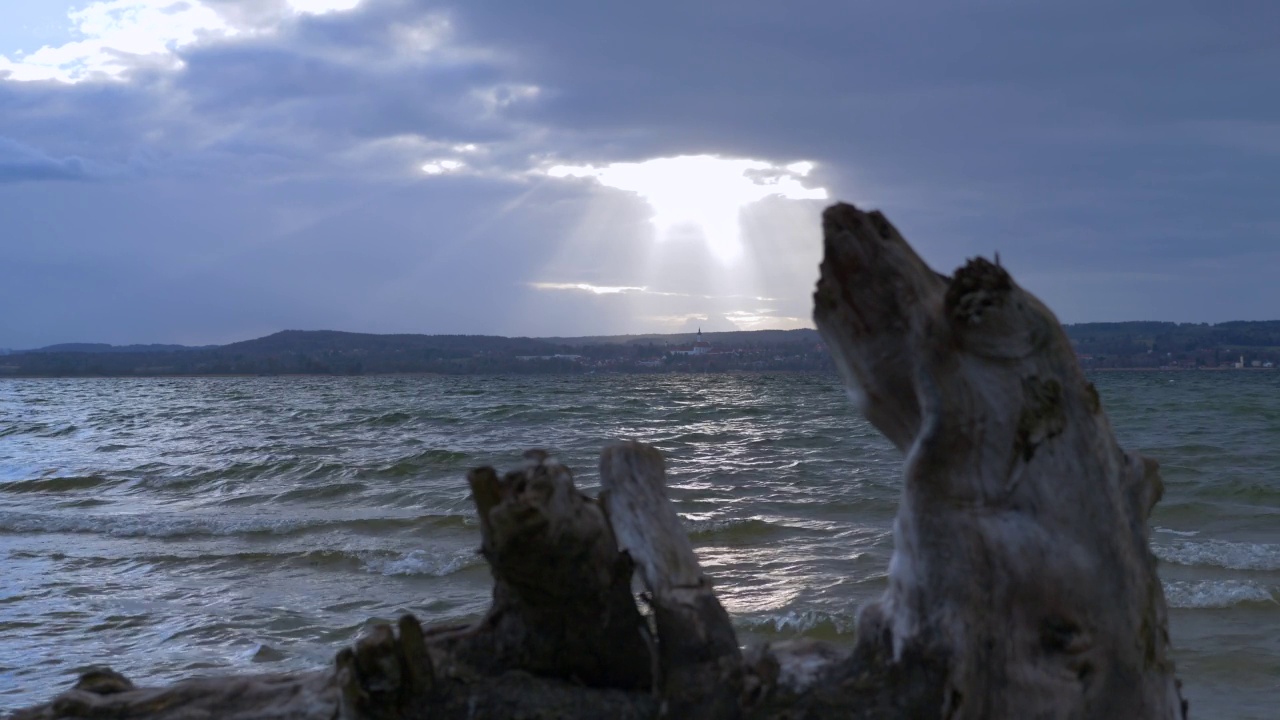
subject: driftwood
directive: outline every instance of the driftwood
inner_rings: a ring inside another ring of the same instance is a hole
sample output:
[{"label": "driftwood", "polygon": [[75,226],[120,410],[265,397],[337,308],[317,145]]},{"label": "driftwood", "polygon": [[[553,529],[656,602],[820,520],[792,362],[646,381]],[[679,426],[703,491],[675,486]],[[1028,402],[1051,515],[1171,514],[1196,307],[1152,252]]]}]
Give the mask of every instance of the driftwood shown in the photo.
[{"label": "driftwood", "polygon": [[[882,215],[839,204],[824,213],[825,254],[813,313],[852,397],[873,424],[906,454],[905,481],[886,593],[861,611],[852,649],[799,639],[742,650],[665,492],[662,459],[656,450],[633,442],[607,447],[601,457],[602,498],[595,501],[576,490],[569,470],[538,450],[528,453],[526,466],[502,476],[485,467],[468,476],[495,585],[491,610],[472,626],[422,629],[412,616],[375,628],[338,654],[332,668],[308,673],[209,678],[142,690],[107,668],[86,672],[75,687],[14,719],[115,718],[158,720],[185,718],[610,718],[1030,718],[1186,718],[1169,654],[1166,606],[1147,541],[1147,516],[1162,492],[1156,462],[1122,450],[1055,317],[997,264],[975,259],[948,278],[930,270]],[[652,616],[641,615],[631,591],[632,572],[638,572]]]},{"label": "driftwood", "polygon": [[664,463],[658,451],[635,442],[606,448],[600,461],[604,504],[619,542],[618,549],[635,562],[651,599],[657,632],[662,716],[729,720],[742,715],[743,666],[742,655],[728,615],[715,596],[709,580],[703,574],[673,506],[666,497]]}]

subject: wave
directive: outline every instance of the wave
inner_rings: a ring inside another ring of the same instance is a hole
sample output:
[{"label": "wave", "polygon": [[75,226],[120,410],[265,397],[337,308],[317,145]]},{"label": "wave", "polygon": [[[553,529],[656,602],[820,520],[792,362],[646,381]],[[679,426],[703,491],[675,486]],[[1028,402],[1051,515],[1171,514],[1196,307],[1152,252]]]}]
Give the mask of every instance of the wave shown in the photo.
[{"label": "wave", "polygon": [[476,414],[480,419],[490,420],[507,419],[517,415],[539,410],[539,406],[526,403],[502,403],[483,409]]},{"label": "wave", "polygon": [[[1253,582],[1229,580],[1225,581],[1171,581],[1164,583],[1165,596],[1169,607],[1181,609],[1221,609],[1243,604],[1280,604],[1274,591]],[[748,632],[767,635],[797,635],[825,639],[838,639],[856,635],[856,616],[811,609],[735,617],[735,623]]]},{"label": "wave", "polygon": [[[388,550],[323,549],[299,551],[256,551],[221,553],[130,553],[123,557],[109,557],[96,555],[69,557],[60,553],[52,553],[53,559],[66,562],[76,569],[91,569],[96,572],[112,568],[216,566],[220,568],[261,566],[275,570],[286,564],[306,568],[311,571],[357,571],[386,576],[405,576],[414,575],[444,577],[485,563],[478,552],[432,552],[425,550],[400,551]],[[45,553],[27,551],[16,551],[12,554],[15,559],[41,558]]]},{"label": "wave", "polygon": [[755,518],[719,519],[694,519],[684,518],[683,525],[687,534],[694,539],[716,538],[721,539],[747,539],[765,536],[786,527]]},{"label": "wave", "polygon": [[118,537],[177,538],[206,536],[279,535],[343,529],[374,533],[429,525],[436,528],[466,526],[466,518],[460,515],[432,514],[410,517],[328,518],[238,517],[225,513],[214,516],[203,515],[160,515],[155,513],[94,515],[81,513],[67,514],[10,512],[0,511],[0,532],[23,533],[58,533],[97,534]]},{"label": "wave", "polygon": [[1253,583],[1240,581],[1170,581],[1163,584],[1167,602],[1172,608],[1199,609],[1225,608],[1246,603],[1277,603],[1276,599],[1272,591]]},{"label": "wave", "polygon": [[1254,479],[1238,478],[1220,478],[1211,483],[1194,491],[1195,496],[1204,498],[1230,500],[1238,502],[1259,503],[1273,502],[1280,497],[1280,489],[1267,482]]},{"label": "wave", "polygon": [[79,498],[71,499],[55,503],[54,507],[59,508],[87,508],[113,504],[114,501],[103,499],[89,497],[91,498]]},{"label": "wave", "polygon": [[268,663],[281,661],[288,657],[287,653],[272,647],[266,644],[258,644],[254,649],[247,654],[249,661],[255,663]]},{"label": "wave", "polygon": [[153,462],[134,468],[133,472],[142,474],[136,484],[141,488],[173,490],[193,488],[207,484],[222,483],[228,481],[249,481],[265,479],[344,479],[354,474],[356,470],[349,465],[322,460],[305,460],[294,458],[275,460],[251,461],[235,461],[216,466],[190,467],[176,466],[160,462]]},{"label": "wave", "polygon": [[83,476],[45,477],[6,482],[0,482],[0,492],[23,493],[47,493],[70,492],[94,488],[115,482],[101,476],[95,475]]},{"label": "wave", "polygon": [[364,420],[363,424],[377,427],[397,425],[413,419],[413,416],[407,413],[395,411],[383,414]]},{"label": "wave", "polygon": [[817,610],[792,611],[735,618],[736,622],[747,631],[762,634],[773,634],[798,635],[822,639],[834,639],[856,635],[856,618],[851,615],[838,614]]},{"label": "wave", "polygon": [[1183,531],[1157,526],[1153,527],[1153,532],[1160,532],[1175,535],[1189,537],[1195,536],[1199,534],[1199,531],[1192,530],[1190,531]]},{"label": "wave", "polygon": [[368,488],[364,483],[356,482],[341,482],[339,483],[328,483],[291,489],[272,496],[269,500],[285,502],[303,500],[312,500],[339,497],[360,492]]},{"label": "wave", "polygon": [[73,424],[48,432],[39,434],[38,437],[45,438],[52,438],[68,436],[74,434],[79,428]]},{"label": "wave", "polygon": [[16,423],[6,426],[0,426],[0,438],[6,437],[10,435],[26,434],[38,431],[47,427],[44,424],[34,423],[23,424]]},{"label": "wave", "polygon": [[389,556],[364,557],[363,561],[366,571],[388,576],[425,575],[435,577],[447,576],[471,567],[483,564],[483,560],[479,553],[444,555],[432,553],[424,550],[417,550],[404,554],[396,553]]},{"label": "wave", "polygon": [[473,464],[473,456],[465,452],[442,449],[431,449],[393,459],[390,464],[366,468],[352,464],[323,459],[290,458],[258,461],[234,461],[215,467],[188,467],[152,462],[133,468],[130,472],[138,477],[134,484],[138,489],[185,490],[232,481],[285,480],[302,480],[325,484],[311,489],[295,491],[290,489],[284,491],[285,499],[324,497],[360,489],[356,478],[393,478],[410,477],[430,472],[455,471]]},{"label": "wave", "polygon": [[[278,553],[244,553],[223,558],[239,562],[261,562],[277,564],[282,560],[306,565],[310,568],[357,569],[372,574],[388,576],[421,576],[444,577],[484,563],[483,558],[478,552],[432,552],[425,550],[414,550],[407,552],[387,550],[313,550],[302,552]],[[193,560],[214,559],[201,556]]]},{"label": "wave", "polygon": [[1250,570],[1269,571],[1280,570],[1280,545],[1232,542],[1220,540],[1210,540],[1202,542],[1181,541],[1166,545],[1156,545],[1153,550],[1157,557],[1166,562],[1189,566],[1210,566],[1236,570]]},{"label": "wave", "polygon": [[399,458],[390,465],[379,468],[376,472],[378,476],[403,477],[418,474],[428,470],[455,469],[471,459],[470,455],[464,452],[453,451],[442,449],[432,449]]}]

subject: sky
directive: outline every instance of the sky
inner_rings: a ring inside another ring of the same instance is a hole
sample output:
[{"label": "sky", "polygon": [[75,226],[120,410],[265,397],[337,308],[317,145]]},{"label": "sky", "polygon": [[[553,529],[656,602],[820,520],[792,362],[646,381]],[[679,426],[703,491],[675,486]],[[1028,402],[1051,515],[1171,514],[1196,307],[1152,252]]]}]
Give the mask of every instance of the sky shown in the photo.
[{"label": "sky", "polygon": [[994,255],[1066,322],[1141,320],[1212,322],[1280,317],[1280,2],[914,0],[910,2],[734,0],[559,1],[253,0],[0,1],[0,347],[27,348],[62,342],[221,344],[290,329],[553,336],[808,327],[820,252],[820,210],[837,199],[883,210],[934,268],[948,273],[970,257]]}]

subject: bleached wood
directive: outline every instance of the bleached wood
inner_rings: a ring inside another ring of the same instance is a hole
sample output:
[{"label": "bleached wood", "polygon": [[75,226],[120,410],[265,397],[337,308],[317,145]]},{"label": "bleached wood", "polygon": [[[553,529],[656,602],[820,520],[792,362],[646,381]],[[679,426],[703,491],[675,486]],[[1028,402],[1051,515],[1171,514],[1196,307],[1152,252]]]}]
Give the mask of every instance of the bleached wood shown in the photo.
[{"label": "bleached wood", "polygon": [[645,584],[655,596],[667,597],[677,588],[702,588],[708,584],[678,515],[666,496],[665,483],[665,463],[660,453],[650,446],[633,442],[611,445],[602,451],[600,464],[601,482],[605,492],[602,497],[620,550],[629,554]]},{"label": "bleached wood", "polygon": [[663,717],[726,720],[740,717],[743,686],[742,654],[728,615],[716,598],[710,580],[705,577],[676,512],[665,493],[665,470],[662,456],[655,448],[634,441],[607,446],[600,457],[602,497],[620,549],[629,555],[650,592],[657,632]]},{"label": "bleached wood", "polygon": [[906,453],[905,486],[894,530],[895,545],[885,597],[863,612],[859,644],[888,632],[896,663],[912,648],[946,658],[942,718],[1180,718],[1185,711],[1169,656],[1165,600],[1147,541],[1147,516],[1161,491],[1155,463],[1118,447],[1093,386],[1083,376],[1067,338],[1053,314],[997,265],[978,258],[947,279],[929,269],[881,214],[840,204],[824,213],[824,256],[813,316],[847,383],[869,419]]}]

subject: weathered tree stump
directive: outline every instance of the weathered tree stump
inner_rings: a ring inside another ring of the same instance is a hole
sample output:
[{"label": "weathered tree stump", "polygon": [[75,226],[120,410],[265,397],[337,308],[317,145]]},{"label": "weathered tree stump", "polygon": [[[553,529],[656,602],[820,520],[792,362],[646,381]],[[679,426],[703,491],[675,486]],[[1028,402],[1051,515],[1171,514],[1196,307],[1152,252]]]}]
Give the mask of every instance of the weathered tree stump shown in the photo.
[{"label": "weathered tree stump", "polygon": [[931,271],[880,212],[864,213],[841,203],[824,213],[824,255],[813,314],[849,389],[870,421],[906,454],[905,488],[894,531],[895,548],[886,595],[861,613],[858,645],[889,643],[894,663],[916,654],[945,661],[940,716],[948,718],[1178,718],[1186,713],[1168,652],[1166,605],[1147,540],[1149,511],[1162,493],[1156,463],[1118,447],[1093,386],[1083,376],[1068,340],[1053,314],[997,264],[975,258],[948,279]]},{"label": "weathered tree stump", "polygon": [[634,567],[626,555],[619,553],[613,531],[600,505],[574,488],[570,471],[540,450],[526,453],[527,466],[500,478],[490,467],[472,471],[468,478],[481,522],[482,552],[494,575],[493,603],[486,617],[475,627],[434,637],[433,645],[448,650],[448,662],[465,666],[466,672],[450,667],[450,675],[490,675],[511,669],[578,682],[588,686],[647,691],[652,687],[649,628],[638,611],[630,588]]},{"label": "weathered tree stump", "polygon": [[[949,279],[930,270],[882,215],[840,204],[824,213],[825,248],[813,315],[851,394],[871,422],[906,454],[905,482],[886,594],[860,612],[853,649],[800,639],[742,650],[665,492],[662,457],[638,442],[609,446],[601,456],[602,502],[579,493],[568,470],[538,450],[526,454],[527,466],[501,476],[485,467],[468,476],[495,585],[491,610],[473,626],[422,629],[412,617],[372,628],[326,670],[308,673],[192,679],[161,688],[139,688],[109,669],[96,669],[47,704],[14,713],[15,720],[105,718],[137,720],[395,718],[463,719],[656,718],[787,720],[830,718],[1131,718],[1170,720],[1187,715],[1168,653],[1167,610],[1149,547],[1147,517],[1162,491],[1156,463],[1120,448],[1056,318],[997,264],[974,259]],[[639,614],[630,586],[634,568],[648,589],[655,629]]]}]

